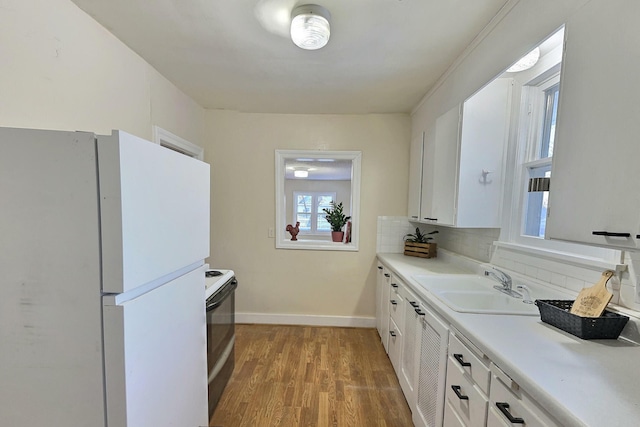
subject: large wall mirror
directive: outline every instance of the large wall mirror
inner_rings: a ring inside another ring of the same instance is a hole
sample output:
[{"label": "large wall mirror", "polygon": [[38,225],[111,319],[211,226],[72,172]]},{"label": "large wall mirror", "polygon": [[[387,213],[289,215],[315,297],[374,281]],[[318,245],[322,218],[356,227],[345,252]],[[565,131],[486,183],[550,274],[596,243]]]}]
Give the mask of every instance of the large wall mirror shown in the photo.
[{"label": "large wall mirror", "polygon": [[[276,185],[276,225],[275,230],[276,248],[289,249],[357,251],[359,242],[359,220],[361,151],[320,151],[298,150],[276,150],[275,157]],[[326,214],[322,209],[332,207],[331,202],[342,205],[344,215],[352,217],[342,229],[344,235],[341,241],[332,241],[331,226],[325,218]],[[296,240],[292,240],[292,233],[287,229],[295,226]]]}]

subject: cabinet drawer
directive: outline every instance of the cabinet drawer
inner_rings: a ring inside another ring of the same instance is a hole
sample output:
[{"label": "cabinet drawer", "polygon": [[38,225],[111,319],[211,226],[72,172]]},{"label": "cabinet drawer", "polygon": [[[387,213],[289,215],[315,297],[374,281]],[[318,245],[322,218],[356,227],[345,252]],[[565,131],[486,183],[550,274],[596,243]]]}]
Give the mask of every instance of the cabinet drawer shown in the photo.
[{"label": "cabinet drawer", "polygon": [[448,357],[447,372],[446,400],[451,406],[467,427],[477,426],[482,427],[485,421],[488,401],[483,393],[465,373],[463,369],[455,359],[450,356]]},{"label": "cabinet drawer", "polygon": [[504,422],[504,417],[499,413],[497,412],[497,408],[490,407],[488,411],[487,422],[487,427],[511,427],[514,425],[505,420]]},{"label": "cabinet drawer", "polygon": [[400,283],[393,275],[390,285],[389,304],[389,308],[390,316],[395,320],[396,324],[400,326],[404,324],[404,307],[405,299],[402,297],[401,290],[402,285]]},{"label": "cabinet drawer", "polygon": [[402,341],[403,337],[402,332],[391,317],[389,320],[389,333],[388,352],[389,358],[396,372],[396,375],[399,376],[400,372],[400,361],[402,346]]},{"label": "cabinet drawer", "polygon": [[467,427],[457,414],[449,402],[446,402],[444,412],[444,422],[443,427]]},{"label": "cabinet drawer", "polygon": [[470,376],[477,385],[485,394],[489,394],[489,386],[491,374],[489,367],[489,359],[484,356],[477,355],[452,332],[450,339],[449,348],[449,356],[455,360],[457,366],[461,368],[466,374]]},{"label": "cabinet drawer", "polygon": [[[490,404],[491,410],[495,412],[492,416],[499,419],[508,426],[521,424],[530,427],[549,427],[560,426],[553,419],[514,382],[500,370],[498,376],[492,375],[490,394]],[[510,386],[504,385],[506,384],[502,381],[506,379]],[[494,422],[494,425],[499,426],[504,425]],[[492,366],[492,370],[500,368]]]}]

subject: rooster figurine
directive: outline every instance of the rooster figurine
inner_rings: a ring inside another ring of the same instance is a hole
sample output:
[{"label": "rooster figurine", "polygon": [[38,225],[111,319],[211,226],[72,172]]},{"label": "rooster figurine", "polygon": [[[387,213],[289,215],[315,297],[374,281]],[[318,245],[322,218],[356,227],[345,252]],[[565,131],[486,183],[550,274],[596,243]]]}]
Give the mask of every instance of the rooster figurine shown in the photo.
[{"label": "rooster figurine", "polygon": [[299,232],[299,228],[300,222],[296,222],[296,223],[295,227],[290,224],[289,223],[286,227],[286,231],[290,233],[292,237],[291,240],[293,241],[297,241],[297,237],[296,237]]}]

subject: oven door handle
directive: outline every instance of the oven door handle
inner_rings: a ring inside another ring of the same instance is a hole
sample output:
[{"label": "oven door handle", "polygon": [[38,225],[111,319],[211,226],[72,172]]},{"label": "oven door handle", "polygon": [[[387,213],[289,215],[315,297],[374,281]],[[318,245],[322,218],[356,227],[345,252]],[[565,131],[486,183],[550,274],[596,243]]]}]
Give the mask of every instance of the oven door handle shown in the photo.
[{"label": "oven door handle", "polygon": [[223,286],[223,288],[207,300],[206,305],[206,311],[208,312],[214,310],[219,307],[230,294],[235,291],[238,285],[238,281],[234,278],[231,282]]}]

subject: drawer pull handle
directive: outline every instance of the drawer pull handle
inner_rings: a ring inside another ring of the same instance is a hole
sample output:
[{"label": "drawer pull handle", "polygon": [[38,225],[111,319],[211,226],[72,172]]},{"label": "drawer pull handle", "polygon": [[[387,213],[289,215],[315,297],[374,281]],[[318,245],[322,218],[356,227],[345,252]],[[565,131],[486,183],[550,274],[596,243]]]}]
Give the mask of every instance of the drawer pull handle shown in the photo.
[{"label": "drawer pull handle", "polygon": [[383,267],[381,266],[376,267],[380,270],[383,270]]},{"label": "drawer pull handle", "polygon": [[390,300],[390,303],[393,305],[397,305],[397,301],[395,300]]},{"label": "drawer pull handle", "polygon": [[437,218],[435,218],[425,217],[424,220],[435,221],[437,221]]},{"label": "drawer pull handle", "polygon": [[513,416],[509,411],[509,404],[505,402],[496,402],[496,406],[500,411],[508,420],[510,423],[515,424],[525,424],[524,419],[517,417],[513,417]]},{"label": "drawer pull handle", "polygon": [[415,311],[419,316],[425,316],[425,313],[420,310],[421,309],[416,308]]},{"label": "drawer pull handle", "polygon": [[471,363],[463,361],[463,355],[461,354],[454,354],[453,356],[458,362],[461,366],[466,367],[470,367],[471,365]]},{"label": "drawer pull handle", "polygon": [[417,308],[419,307],[419,303],[418,303],[415,301],[409,301],[409,303],[412,307]]},{"label": "drawer pull handle", "polygon": [[390,277],[390,274],[386,273],[384,273],[384,276],[388,278]]},{"label": "drawer pull handle", "polygon": [[389,333],[392,337],[396,337],[396,335],[395,331],[389,331]]},{"label": "drawer pull handle", "polygon": [[461,387],[461,386],[456,385],[452,385],[451,387],[454,392],[460,400],[469,400],[469,397],[465,395],[462,395],[460,391]]},{"label": "drawer pull handle", "polygon": [[398,285],[394,283],[391,283],[391,287],[396,288],[398,288]]},{"label": "drawer pull handle", "polygon": [[592,235],[600,236],[615,237],[626,237],[626,238],[630,237],[630,233],[611,232],[605,231],[592,231]]}]

